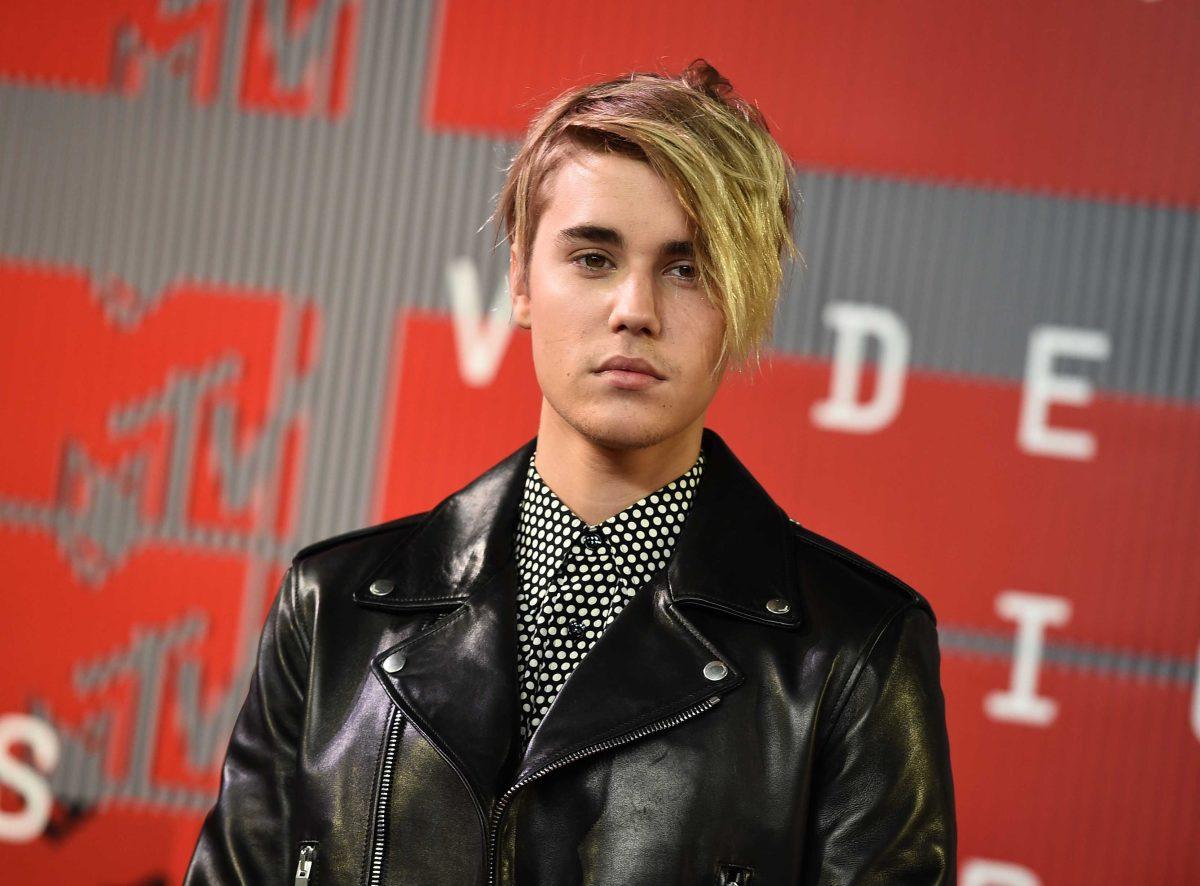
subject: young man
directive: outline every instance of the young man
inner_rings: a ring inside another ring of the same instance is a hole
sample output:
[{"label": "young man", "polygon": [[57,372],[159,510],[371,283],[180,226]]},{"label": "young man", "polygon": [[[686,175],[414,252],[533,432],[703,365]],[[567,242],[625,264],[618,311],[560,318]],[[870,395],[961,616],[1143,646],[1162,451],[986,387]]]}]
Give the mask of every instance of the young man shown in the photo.
[{"label": "young man", "polygon": [[957,839],[934,614],[920,594],[875,565],[790,519],[703,420],[728,366],[746,364],[770,329],[784,252],[792,247],[789,166],[755,110],[736,98],[714,69],[698,61],[678,79],[639,74],[569,92],[542,111],[513,162],[497,208],[509,235],[512,315],[529,332],[543,401],[537,436],[432,510],[309,545],[295,555],[265,626],[253,683],[229,744],[218,801],[203,825],[186,882],[244,883],[599,884],[953,883]]}]

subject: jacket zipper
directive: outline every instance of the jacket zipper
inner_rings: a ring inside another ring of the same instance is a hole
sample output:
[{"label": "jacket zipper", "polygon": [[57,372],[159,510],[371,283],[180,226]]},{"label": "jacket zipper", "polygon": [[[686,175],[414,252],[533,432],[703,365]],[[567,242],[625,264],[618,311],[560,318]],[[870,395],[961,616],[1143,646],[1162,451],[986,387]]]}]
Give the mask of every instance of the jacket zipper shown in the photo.
[{"label": "jacket zipper", "polygon": [[496,886],[496,856],[499,828],[504,811],[514,794],[523,787],[547,773],[598,751],[607,750],[672,727],[715,706],[720,700],[720,696],[714,695],[704,701],[673,716],[650,724],[624,736],[589,746],[565,756],[538,770],[509,787],[494,805],[488,829],[488,851],[487,856],[488,886]]},{"label": "jacket zipper", "polygon": [[402,715],[394,706],[389,716],[385,747],[376,796],[375,814],[372,824],[372,843],[367,881],[368,886],[381,886],[382,871],[387,832],[387,822],[390,793],[394,770],[395,757],[404,720]]},{"label": "jacket zipper", "polygon": [[299,857],[294,879],[295,886],[308,886],[311,882],[311,875],[317,847],[317,842],[302,842],[300,846]]}]

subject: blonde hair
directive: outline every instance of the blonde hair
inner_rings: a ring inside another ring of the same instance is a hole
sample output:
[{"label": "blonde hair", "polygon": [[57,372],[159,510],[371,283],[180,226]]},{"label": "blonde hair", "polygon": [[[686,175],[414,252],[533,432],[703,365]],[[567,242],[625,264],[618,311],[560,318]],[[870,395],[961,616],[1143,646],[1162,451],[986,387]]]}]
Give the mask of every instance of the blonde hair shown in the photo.
[{"label": "blonde hair", "polygon": [[730,83],[703,59],[697,59],[676,78],[654,73],[632,73],[617,79],[569,90],[550,102],[531,122],[521,146],[511,161],[491,219],[501,218],[508,241],[517,247],[522,273],[527,276],[537,224],[548,199],[542,184],[574,150],[613,151],[648,163],[672,187],[693,228],[698,284],[725,316],[726,328],[715,370],[729,360],[738,367],[760,359],[760,345],[770,336],[782,280],[784,253],[799,256],[793,237],[792,165],[774,138],[759,110],[734,94]]}]

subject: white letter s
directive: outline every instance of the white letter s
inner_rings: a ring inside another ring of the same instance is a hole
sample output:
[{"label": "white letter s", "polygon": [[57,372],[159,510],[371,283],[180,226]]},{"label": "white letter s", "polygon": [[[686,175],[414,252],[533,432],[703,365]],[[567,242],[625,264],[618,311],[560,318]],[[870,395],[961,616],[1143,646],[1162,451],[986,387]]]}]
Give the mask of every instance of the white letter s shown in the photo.
[{"label": "white letter s", "polygon": [[0,716],[0,781],[23,797],[24,807],[16,812],[0,811],[0,841],[15,842],[28,842],[37,838],[43,831],[50,817],[53,799],[49,784],[42,773],[11,755],[11,746],[18,743],[27,745],[31,750],[34,762],[45,772],[51,771],[58,762],[60,747],[59,739],[52,727],[39,718],[25,714],[13,713]]}]

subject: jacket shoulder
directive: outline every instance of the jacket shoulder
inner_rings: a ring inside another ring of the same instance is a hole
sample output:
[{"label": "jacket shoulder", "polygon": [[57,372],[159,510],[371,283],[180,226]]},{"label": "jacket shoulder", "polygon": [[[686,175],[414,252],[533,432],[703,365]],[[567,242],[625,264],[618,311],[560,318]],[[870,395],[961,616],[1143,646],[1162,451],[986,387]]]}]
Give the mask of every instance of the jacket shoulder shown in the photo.
[{"label": "jacket shoulder", "polygon": [[936,624],[936,617],[929,601],[913,587],[892,573],[862,555],[843,545],[806,527],[793,518],[788,517],[789,523],[803,550],[820,557],[832,557],[852,570],[873,588],[881,591],[884,597],[898,603],[911,603],[924,610]]},{"label": "jacket shoulder", "polygon": [[432,511],[423,511],[376,524],[354,529],[311,542],[297,550],[293,556],[293,564],[324,553],[356,545],[376,543],[389,546],[406,538],[422,526]]}]

